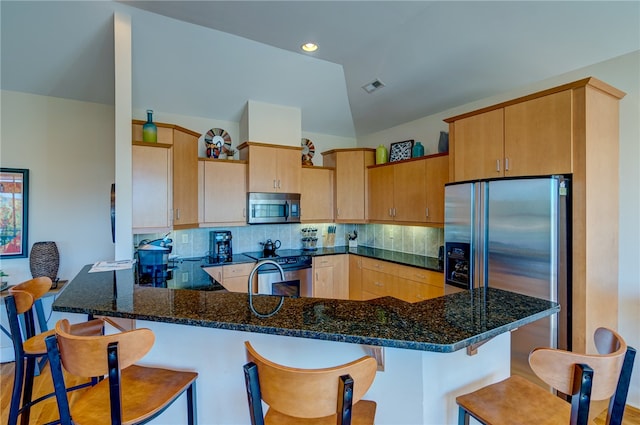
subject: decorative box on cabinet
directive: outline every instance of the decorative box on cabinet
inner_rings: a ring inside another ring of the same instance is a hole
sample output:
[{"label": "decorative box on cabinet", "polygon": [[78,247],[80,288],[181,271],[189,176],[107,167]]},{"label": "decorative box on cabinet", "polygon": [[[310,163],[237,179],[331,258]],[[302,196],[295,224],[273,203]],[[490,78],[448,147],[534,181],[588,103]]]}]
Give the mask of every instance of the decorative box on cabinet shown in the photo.
[{"label": "decorative box on cabinet", "polygon": [[328,222],[333,222],[333,191],[334,169],[326,167],[302,166],[301,193],[301,222],[313,223]]},{"label": "decorative box on cabinet", "polygon": [[199,219],[200,227],[213,227],[217,225],[246,225],[246,174],[247,166],[245,161],[209,159],[200,158],[198,162],[199,184]]},{"label": "decorative box on cabinet", "polygon": [[348,254],[343,254],[339,255],[330,255],[314,257],[312,266],[313,278],[313,297],[337,299],[349,299],[349,279],[348,275],[349,271]]},{"label": "decorative box on cabinet", "polygon": [[367,188],[366,167],[375,163],[375,149],[367,148],[354,148],[352,149],[337,149],[323,152],[323,166],[335,168],[334,193],[335,222],[342,223],[364,223],[367,219]]},{"label": "decorative box on cabinet", "polygon": [[595,349],[591,337],[598,326],[617,328],[618,302],[618,214],[619,101],[626,93],[594,78],[580,80],[461,115],[446,119],[450,130],[450,175],[452,182],[489,177],[570,174],[572,202],[572,290],[572,351],[592,353]]},{"label": "decorative box on cabinet", "polygon": [[238,146],[240,159],[248,162],[248,192],[287,193],[301,193],[301,147],[275,145],[253,142],[245,142]]}]

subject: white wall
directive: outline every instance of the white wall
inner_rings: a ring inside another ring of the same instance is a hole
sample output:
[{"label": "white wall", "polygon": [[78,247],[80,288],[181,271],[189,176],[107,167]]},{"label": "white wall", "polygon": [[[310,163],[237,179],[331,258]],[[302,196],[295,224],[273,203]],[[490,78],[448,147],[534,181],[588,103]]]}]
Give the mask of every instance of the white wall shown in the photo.
[{"label": "white wall", "polygon": [[[28,236],[29,250],[34,242],[49,240],[56,241],[60,255],[59,278],[72,279],[84,265],[99,260],[114,258],[114,246],[111,238],[110,215],[110,189],[114,179],[114,111],[112,106],[6,91],[1,91],[1,122],[0,163],[2,167],[25,168],[30,170]],[[0,267],[11,276],[6,280],[12,285],[31,278],[28,258],[2,260]]]},{"label": "white wall", "polygon": [[[410,139],[422,140],[427,154],[437,152],[437,136],[441,130],[448,130],[447,125],[442,120],[446,118],[573,81],[592,76],[628,93],[620,102],[620,157],[619,168],[620,172],[619,239],[619,331],[631,346],[640,348],[640,255],[640,164],[640,55],[637,51],[632,53],[548,79],[525,87],[451,109],[373,134],[358,139],[358,146],[374,147],[381,143],[387,146],[392,142]],[[633,406],[640,406],[640,359],[637,359],[628,401]]]}]

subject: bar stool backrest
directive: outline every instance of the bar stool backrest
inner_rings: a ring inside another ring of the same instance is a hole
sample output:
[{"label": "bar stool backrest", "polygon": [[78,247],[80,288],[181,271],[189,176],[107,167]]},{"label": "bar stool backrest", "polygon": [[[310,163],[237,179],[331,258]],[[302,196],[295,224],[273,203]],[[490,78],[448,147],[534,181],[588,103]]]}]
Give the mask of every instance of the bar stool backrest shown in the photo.
[{"label": "bar stool backrest", "polygon": [[377,369],[377,363],[372,357],[366,356],[351,362],[335,367],[316,369],[302,369],[284,366],[270,361],[258,354],[248,341],[245,341],[247,360],[256,364],[258,369],[262,399],[268,404],[270,408],[287,415],[302,418],[318,418],[336,414],[336,409],[340,377],[347,374],[353,379],[354,388],[352,401],[354,405],[361,399],[370,387],[375,377]]},{"label": "bar stool backrest", "polygon": [[[52,280],[48,277],[38,277],[18,284],[9,288],[9,293],[14,295],[16,303],[17,313],[22,314],[29,310],[33,305],[33,303],[49,291],[52,285]],[[30,298],[23,295],[25,294],[30,295]]]},{"label": "bar stool backrest", "polygon": [[627,350],[627,346],[622,337],[614,331],[606,328],[599,328],[595,334],[596,347],[599,351],[599,355],[580,354],[561,350],[546,348],[537,348],[530,353],[529,362],[532,369],[541,379],[562,393],[571,394],[572,390],[575,364],[585,364],[593,369],[593,378],[591,394],[591,400],[602,400],[610,398],[616,390],[625,355]]},{"label": "bar stool backrest", "polygon": [[88,377],[108,375],[109,371],[107,353],[107,348],[111,342],[118,342],[118,361],[120,369],[124,369],[139,360],[147,354],[153,346],[155,339],[153,332],[147,328],[142,328],[110,335],[94,336],[77,336],[70,333],[71,326],[67,319],[61,319],[56,325],[56,332],[61,361],[65,369],[72,374],[83,377]]}]

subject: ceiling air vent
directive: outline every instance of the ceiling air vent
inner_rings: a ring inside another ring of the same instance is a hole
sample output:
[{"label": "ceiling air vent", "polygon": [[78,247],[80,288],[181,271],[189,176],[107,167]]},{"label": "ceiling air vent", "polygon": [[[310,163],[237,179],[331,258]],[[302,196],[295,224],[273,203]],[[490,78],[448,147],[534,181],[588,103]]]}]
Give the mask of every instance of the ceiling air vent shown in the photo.
[{"label": "ceiling air vent", "polygon": [[361,87],[368,93],[371,93],[385,86],[385,84],[378,79],[375,79],[375,80]]}]

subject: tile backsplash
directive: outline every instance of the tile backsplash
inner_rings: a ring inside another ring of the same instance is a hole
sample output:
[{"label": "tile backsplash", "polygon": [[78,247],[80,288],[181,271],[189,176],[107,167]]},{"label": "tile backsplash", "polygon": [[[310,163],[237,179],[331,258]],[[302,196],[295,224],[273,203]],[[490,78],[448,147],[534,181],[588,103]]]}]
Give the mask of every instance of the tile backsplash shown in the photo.
[{"label": "tile backsplash", "polygon": [[[179,230],[174,231],[169,235],[173,240],[173,249],[172,254],[183,258],[206,256],[209,249],[209,233],[218,230],[230,230],[232,234],[233,253],[239,253],[263,250],[260,244],[268,239],[281,241],[281,249],[302,249],[302,234],[301,229],[311,227],[318,229],[318,247],[327,247],[323,236],[327,235],[329,226],[335,226],[335,246],[342,246],[347,245],[347,233],[357,230],[358,234],[357,245],[397,251],[432,257],[438,257],[438,247],[444,243],[444,234],[443,229],[426,227],[374,224],[338,224],[324,223],[320,224],[282,224],[211,228]],[[163,234],[136,234],[133,242],[137,246],[141,240],[162,238]]]}]

